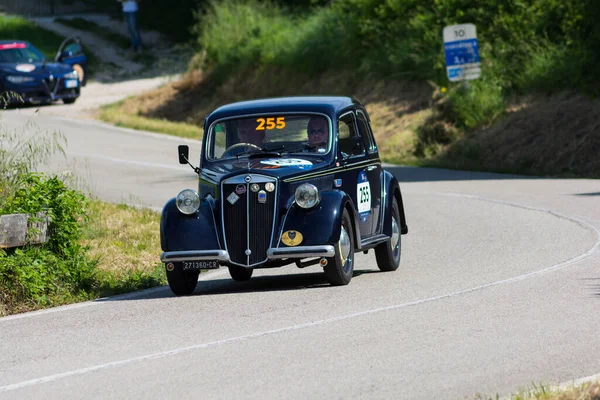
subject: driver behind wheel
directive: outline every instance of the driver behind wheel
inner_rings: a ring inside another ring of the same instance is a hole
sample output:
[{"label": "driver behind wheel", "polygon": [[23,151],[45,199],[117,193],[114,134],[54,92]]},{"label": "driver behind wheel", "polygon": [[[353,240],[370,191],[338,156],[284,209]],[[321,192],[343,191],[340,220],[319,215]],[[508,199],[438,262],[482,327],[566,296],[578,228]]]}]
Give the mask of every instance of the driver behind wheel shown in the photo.
[{"label": "driver behind wheel", "polygon": [[238,122],[237,131],[240,143],[248,143],[260,147],[262,147],[265,136],[265,131],[256,129],[258,125],[255,119],[245,119]]},{"label": "driver behind wheel", "polygon": [[307,127],[307,133],[311,150],[312,151],[322,153],[326,152],[327,145],[329,134],[329,126],[327,120],[323,117],[314,117],[309,120]]}]

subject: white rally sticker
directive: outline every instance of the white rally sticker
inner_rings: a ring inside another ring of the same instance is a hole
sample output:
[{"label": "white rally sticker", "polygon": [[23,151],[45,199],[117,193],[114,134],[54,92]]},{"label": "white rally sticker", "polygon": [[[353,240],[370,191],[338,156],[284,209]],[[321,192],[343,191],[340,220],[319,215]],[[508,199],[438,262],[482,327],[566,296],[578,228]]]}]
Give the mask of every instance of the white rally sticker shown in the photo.
[{"label": "white rally sticker", "polygon": [[366,222],[368,218],[371,211],[371,196],[370,185],[366,173],[362,170],[358,177],[357,190],[357,196],[358,210],[362,222]]},{"label": "white rally sticker", "polygon": [[271,160],[267,160],[261,161],[261,164],[272,166],[283,167],[292,167],[302,169],[308,169],[313,167],[313,163],[307,160],[299,159],[273,159]]}]

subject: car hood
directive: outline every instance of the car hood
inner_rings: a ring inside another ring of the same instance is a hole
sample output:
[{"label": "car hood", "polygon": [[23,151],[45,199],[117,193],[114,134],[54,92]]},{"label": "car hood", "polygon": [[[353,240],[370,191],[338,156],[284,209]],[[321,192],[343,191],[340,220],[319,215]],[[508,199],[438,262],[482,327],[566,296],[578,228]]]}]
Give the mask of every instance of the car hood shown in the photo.
[{"label": "car hood", "polygon": [[45,64],[37,62],[38,63],[0,63],[0,72],[5,75],[9,74],[24,75],[43,78],[51,76],[60,77],[65,74],[69,73],[74,70],[70,65],[52,62],[48,62]]},{"label": "car hood", "polygon": [[253,173],[271,176],[278,178],[287,178],[321,170],[328,166],[331,162],[315,157],[305,157],[301,155],[297,157],[280,157],[249,159],[229,160],[212,163],[202,169],[202,175],[210,180],[217,181],[226,176],[242,173]]}]

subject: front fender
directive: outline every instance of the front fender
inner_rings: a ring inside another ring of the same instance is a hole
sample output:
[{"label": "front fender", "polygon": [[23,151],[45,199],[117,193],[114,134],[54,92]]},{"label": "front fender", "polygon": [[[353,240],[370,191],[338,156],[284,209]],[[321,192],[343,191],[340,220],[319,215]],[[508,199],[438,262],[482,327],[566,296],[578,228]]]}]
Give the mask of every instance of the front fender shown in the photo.
[{"label": "front fender", "polygon": [[169,200],[163,209],[160,224],[160,229],[161,247],[163,251],[210,250],[221,249],[215,225],[214,213],[210,202],[207,200],[202,201],[200,208],[195,214],[187,215],[181,213],[176,206],[175,198]]},{"label": "front fender", "polygon": [[350,198],[346,193],[338,190],[327,190],[320,193],[321,199],[318,205],[313,209],[307,210],[300,207],[291,201],[275,244],[276,247],[287,247],[281,240],[281,235],[285,232],[291,230],[300,232],[303,237],[303,242],[299,245],[304,246],[332,244],[337,243],[340,238],[342,214],[344,208],[349,204],[350,214],[354,224],[353,229],[355,233],[356,243],[360,243],[360,234],[356,228],[358,225],[358,219]]},{"label": "front fender", "polygon": [[408,230],[403,203],[401,191],[398,180],[388,171],[384,171],[385,203],[384,220],[383,233],[389,236],[392,236],[392,222],[389,216],[392,213],[393,201],[397,201],[401,222],[401,234],[407,234]]}]

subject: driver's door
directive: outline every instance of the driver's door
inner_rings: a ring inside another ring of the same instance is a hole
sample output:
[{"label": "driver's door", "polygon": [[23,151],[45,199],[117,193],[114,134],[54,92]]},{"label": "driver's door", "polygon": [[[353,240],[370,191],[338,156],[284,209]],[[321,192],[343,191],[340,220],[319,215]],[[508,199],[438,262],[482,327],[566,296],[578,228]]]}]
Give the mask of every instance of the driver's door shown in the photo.
[{"label": "driver's door", "polygon": [[87,58],[83,51],[83,49],[79,39],[69,39],[62,44],[57,54],[55,61],[67,64],[72,66],[74,70],[78,73],[81,84],[83,87],[87,82]]},{"label": "driver's door", "polygon": [[336,175],[336,181],[340,182],[341,189],[350,196],[359,215],[359,231],[362,238],[371,235],[372,231],[372,224],[371,195],[369,177],[365,167],[365,162],[367,158],[365,147],[359,133],[354,112],[350,111],[339,116],[337,123],[338,127],[338,153],[344,168],[342,173]]}]

